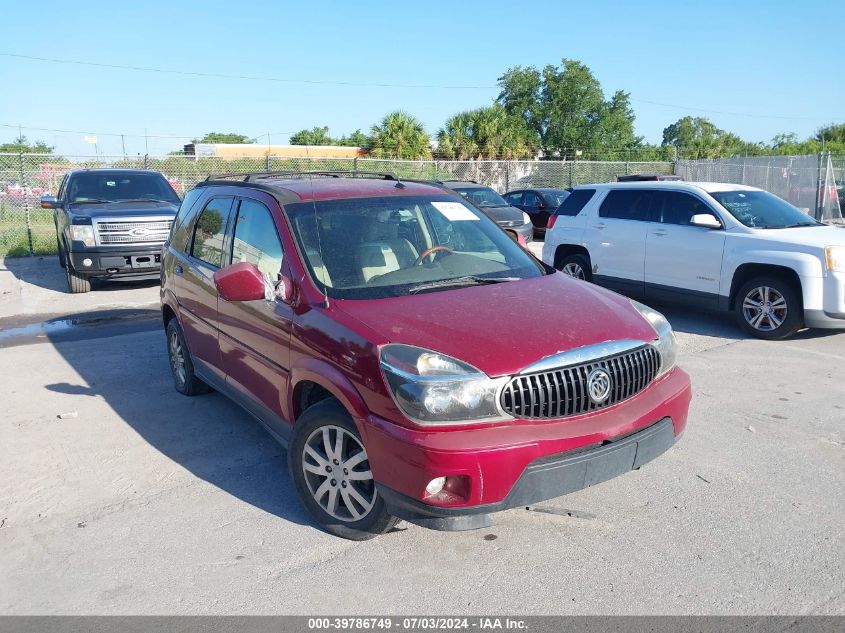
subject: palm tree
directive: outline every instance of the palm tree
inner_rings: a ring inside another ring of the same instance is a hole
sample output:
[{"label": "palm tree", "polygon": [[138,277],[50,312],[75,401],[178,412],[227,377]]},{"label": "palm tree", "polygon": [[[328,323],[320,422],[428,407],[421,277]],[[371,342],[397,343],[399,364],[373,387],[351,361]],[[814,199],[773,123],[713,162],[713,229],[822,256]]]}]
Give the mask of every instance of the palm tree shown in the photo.
[{"label": "palm tree", "polygon": [[443,155],[449,158],[462,160],[471,159],[514,159],[527,158],[533,154],[537,145],[535,136],[521,118],[508,114],[500,104],[494,105],[456,114],[448,120],[438,134],[439,149]]},{"label": "palm tree", "polygon": [[371,129],[371,152],[373,156],[381,158],[391,158],[417,160],[431,158],[430,138],[419,120],[407,113],[400,111],[396,111],[386,115],[379,124],[373,125]]}]

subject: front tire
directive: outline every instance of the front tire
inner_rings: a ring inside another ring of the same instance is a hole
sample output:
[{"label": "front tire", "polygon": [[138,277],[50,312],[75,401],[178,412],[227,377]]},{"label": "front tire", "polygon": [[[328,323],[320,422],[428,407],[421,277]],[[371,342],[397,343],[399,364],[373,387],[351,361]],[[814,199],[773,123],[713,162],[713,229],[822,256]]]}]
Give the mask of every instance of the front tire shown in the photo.
[{"label": "front tire", "polygon": [[564,258],[560,263],[559,270],[564,273],[574,278],[590,282],[592,279],[592,273],[590,266],[589,259],[584,254],[571,254]]},{"label": "front tire", "polygon": [[778,340],[790,337],[803,326],[803,308],[799,295],[791,284],[779,277],[759,277],[750,280],[741,287],[736,298],[736,315],[738,323],[744,331],[758,338],[766,340]]},{"label": "front tire", "polygon": [[173,376],[175,389],[180,393],[187,396],[199,395],[211,391],[210,387],[196,376],[192,359],[184,338],[183,332],[175,317],[168,322],[166,329],[168,357]]},{"label": "front tire", "polygon": [[383,498],[379,495],[370,470],[368,456],[353,421],[343,406],[336,399],[326,399],[308,408],[297,421],[294,436],[288,450],[288,463],[290,475],[299,496],[309,513],[325,531],[342,538],[359,541],[371,539],[392,529],[399,521],[386,511]]},{"label": "front tire", "polygon": [[67,251],[63,249],[64,256],[65,270],[68,289],[71,294],[76,294],[87,293],[91,291],[91,279],[84,275],[79,273],[74,269]]}]

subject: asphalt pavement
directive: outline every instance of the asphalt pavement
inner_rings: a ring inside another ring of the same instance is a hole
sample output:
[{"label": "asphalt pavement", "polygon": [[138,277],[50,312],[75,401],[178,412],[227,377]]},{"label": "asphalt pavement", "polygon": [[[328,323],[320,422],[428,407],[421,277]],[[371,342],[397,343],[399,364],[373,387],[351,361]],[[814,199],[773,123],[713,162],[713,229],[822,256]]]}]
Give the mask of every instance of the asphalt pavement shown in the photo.
[{"label": "asphalt pavement", "polygon": [[286,469],[285,452],[246,414],[217,393],[190,399],[173,391],[162,332],[149,300],[158,289],[149,285],[103,292],[133,292],[134,316],[114,309],[111,294],[89,307],[49,300],[47,314],[78,315],[67,324],[44,327],[32,312],[7,317],[0,340],[4,411],[0,426],[0,611],[4,614],[755,614],[845,614],[845,333],[803,332],[788,342],[764,342],[743,337],[728,317],[661,306],[679,333],[679,362],[693,378],[694,396],[687,432],[672,450],[640,470],[531,509],[514,509],[495,516],[496,526],[481,531],[441,533],[406,524],[388,535],[360,544],[325,535],[311,523],[296,497]]}]

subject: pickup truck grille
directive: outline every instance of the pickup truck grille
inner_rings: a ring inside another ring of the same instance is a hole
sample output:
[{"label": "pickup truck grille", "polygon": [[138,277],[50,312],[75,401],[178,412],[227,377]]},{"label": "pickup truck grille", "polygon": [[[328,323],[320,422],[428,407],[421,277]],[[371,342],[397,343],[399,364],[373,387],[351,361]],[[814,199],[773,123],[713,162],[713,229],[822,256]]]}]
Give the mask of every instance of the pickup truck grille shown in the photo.
[{"label": "pickup truck grille", "polygon": [[[579,415],[615,404],[633,396],[647,387],[654,379],[660,367],[660,358],[656,348],[647,345],[634,350],[602,359],[538,373],[516,376],[507,383],[501,394],[501,405],[505,412],[516,417],[526,419],[548,419]],[[610,378],[610,391],[604,400],[597,402],[590,397],[588,386],[590,373],[599,368],[603,369]]]},{"label": "pickup truck grille", "polygon": [[157,219],[158,220],[141,221],[137,220],[127,221],[110,220],[102,221],[96,223],[98,242],[103,245],[124,244],[138,244],[163,243],[168,237],[173,221],[169,220]]}]

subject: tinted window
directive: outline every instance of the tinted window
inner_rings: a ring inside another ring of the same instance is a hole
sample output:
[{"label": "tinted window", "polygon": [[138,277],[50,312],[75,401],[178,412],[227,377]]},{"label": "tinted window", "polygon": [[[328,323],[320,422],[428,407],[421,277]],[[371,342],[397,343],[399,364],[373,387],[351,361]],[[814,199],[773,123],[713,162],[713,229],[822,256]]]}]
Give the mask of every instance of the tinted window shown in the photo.
[{"label": "tinted window", "polygon": [[649,221],[649,208],[652,192],[648,190],[611,190],[601,205],[599,215],[604,218],[643,221]]},{"label": "tinted window", "polygon": [[193,256],[211,265],[218,267],[222,266],[225,234],[229,211],[233,198],[215,198],[210,201],[200,214],[195,226],[191,252]]},{"label": "tinted window", "polygon": [[282,247],[276,229],[275,224],[269,210],[262,203],[244,198],[240,203],[234,234],[232,249],[232,263],[249,262],[253,264],[263,273],[273,280],[278,279],[282,261]]},{"label": "tinted window", "polygon": [[193,189],[186,194],[172,226],[169,240],[169,244],[174,248],[183,252],[188,248],[188,218],[191,209],[197,201],[203,192],[203,189]]},{"label": "tinted window", "polygon": [[175,204],[179,204],[179,199],[175,192],[167,181],[161,174],[152,171],[143,173],[125,172],[84,172],[73,175],[70,180],[67,187],[67,198],[69,202],[85,202],[98,201],[117,202],[135,200],[157,200]]},{"label": "tinted window", "polygon": [[453,187],[454,190],[470,200],[475,204],[481,207],[502,206],[507,206],[508,203],[496,192],[492,189],[487,187]]},{"label": "tinted window", "polygon": [[530,207],[538,207],[538,199],[536,194],[532,192],[525,192],[523,199],[523,205]]},{"label": "tinted window", "polygon": [[586,205],[592,198],[597,191],[594,189],[576,189],[562,202],[555,212],[555,215],[568,216],[572,217],[577,216]]},{"label": "tinted window", "polygon": [[569,192],[561,190],[563,191],[551,192],[542,192],[541,197],[545,200],[547,207],[554,209],[561,205],[565,199],[569,196]]},{"label": "tinted window", "polygon": [[504,198],[508,203],[513,205],[517,205],[521,204],[522,199],[523,195],[523,192],[514,192],[505,195]]},{"label": "tinted window", "polygon": [[713,214],[713,212],[704,202],[689,194],[680,192],[664,191],[654,191],[652,202],[652,213],[655,221],[668,224],[689,225],[693,215],[700,214]]}]

